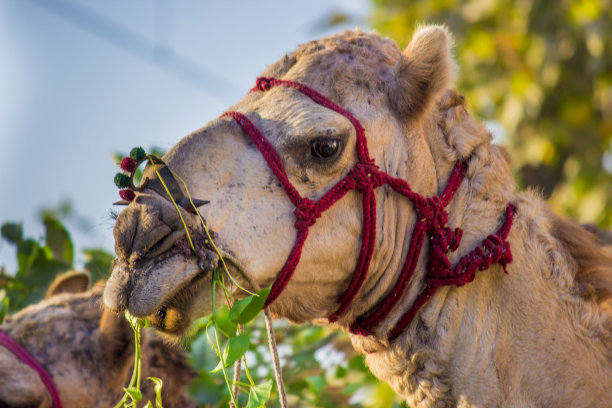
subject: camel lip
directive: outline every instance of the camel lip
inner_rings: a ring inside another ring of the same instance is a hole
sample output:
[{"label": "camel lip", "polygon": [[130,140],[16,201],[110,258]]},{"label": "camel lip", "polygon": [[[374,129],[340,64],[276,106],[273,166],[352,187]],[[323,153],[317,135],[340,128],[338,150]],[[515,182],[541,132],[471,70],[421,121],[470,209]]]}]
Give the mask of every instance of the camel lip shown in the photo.
[{"label": "camel lip", "polygon": [[213,277],[204,273],[200,273],[195,276],[185,285],[174,294],[174,296],[167,298],[161,306],[153,313],[145,317],[151,327],[160,332],[171,337],[181,337],[189,328],[194,320],[188,314],[183,312],[180,306],[181,300],[191,298],[190,293],[195,293],[204,284],[207,277]]},{"label": "camel lip", "polygon": [[213,251],[205,248],[198,248],[199,256],[195,256],[191,251],[185,252],[180,247],[177,251],[174,246],[169,250],[154,258],[129,267],[129,292],[126,301],[126,309],[134,316],[144,318],[159,311],[162,307],[181,295],[198,278],[212,277],[212,273],[218,262],[218,257]]}]

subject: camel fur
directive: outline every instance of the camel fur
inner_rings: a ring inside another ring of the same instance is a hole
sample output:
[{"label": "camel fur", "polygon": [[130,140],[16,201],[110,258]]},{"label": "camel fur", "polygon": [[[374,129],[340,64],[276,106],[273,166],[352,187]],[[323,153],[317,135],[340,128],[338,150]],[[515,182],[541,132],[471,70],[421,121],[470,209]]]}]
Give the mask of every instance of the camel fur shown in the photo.
[{"label": "camel fur", "polygon": [[[26,349],[51,375],[58,389],[64,407],[93,407],[105,408],[114,406],[123,396],[123,387],[128,385],[132,373],[134,354],[134,335],[126,320],[107,310],[103,311],[100,300],[104,284],[99,284],[89,291],[89,276],[83,272],[72,272],[59,276],[51,285],[44,300],[6,318],[1,328]],[[145,377],[157,377],[163,380],[162,395],[164,407],[198,407],[196,403],[186,394],[185,386],[197,375],[186,363],[184,355],[173,347],[166,344],[152,332],[142,330],[142,390],[144,400],[155,401],[154,384]],[[0,407],[53,407],[50,395],[37,373],[0,345]]]},{"label": "camel fur", "polygon": [[[370,154],[382,171],[407,181],[413,190],[426,197],[441,193],[456,162],[467,160],[467,174],[448,208],[450,228],[460,227],[464,232],[460,247],[448,257],[453,264],[499,228],[508,202],[518,208],[508,240],[514,257],[506,275],[498,264],[477,273],[473,282],[461,287],[440,288],[395,341],[387,342],[387,335],[423,289],[428,245],[426,240],[416,271],[396,307],[369,336],[352,335],[352,343],[376,376],[387,382],[414,407],[606,407],[612,400],[612,346],[611,317],[605,306],[612,292],[612,263],[590,233],[554,213],[535,191],[517,191],[511,172],[510,156],[504,148],[491,143],[491,133],[468,114],[464,98],[450,88],[454,71],[450,35],[443,26],[419,27],[403,53],[392,40],[354,29],[305,44],[268,67],[261,76],[288,79],[308,85],[351,112],[365,128]],[[212,202],[201,210],[209,228],[220,234],[215,240],[232,273],[247,289],[272,284],[291,250],[295,236],[293,207],[256,147],[232,119],[216,119],[179,142],[163,159],[186,183],[192,196]],[[104,301],[108,308],[150,318],[160,331],[179,337],[195,318],[210,313],[212,273],[186,246],[186,235],[176,210],[167,198],[145,188],[117,218],[114,233],[118,260],[105,290]],[[355,165],[355,131],[346,117],[315,103],[300,93],[285,87],[274,87],[266,92],[251,92],[229,110],[243,112],[258,127],[278,153],[289,178],[301,195],[316,201]],[[326,324],[351,278],[359,252],[362,222],[360,193],[351,191],[322,215],[311,228],[296,271],[285,290],[269,308],[274,315],[299,323]],[[392,288],[404,262],[416,216],[411,203],[385,186],[376,189],[377,228],[376,245],[367,278],[352,304],[335,325],[342,330],[371,311]],[[312,153],[314,142],[332,139],[339,148],[325,161]],[[204,236],[198,218],[184,211],[183,217],[192,237]],[[245,296],[235,286],[234,296]]]}]

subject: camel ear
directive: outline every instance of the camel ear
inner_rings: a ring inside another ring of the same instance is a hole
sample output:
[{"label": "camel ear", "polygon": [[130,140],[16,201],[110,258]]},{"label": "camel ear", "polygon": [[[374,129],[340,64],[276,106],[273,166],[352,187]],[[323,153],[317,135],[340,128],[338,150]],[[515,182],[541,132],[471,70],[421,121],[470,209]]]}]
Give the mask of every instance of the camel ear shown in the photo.
[{"label": "camel ear", "polygon": [[45,298],[47,298],[64,293],[80,293],[88,290],[90,283],[90,274],[84,271],[72,271],[60,275],[56,277],[47,290]]},{"label": "camel ear", "polygon": [[443,26],[433,26],[418,27],[409,44],[400,57],[394,69],[394,80],[389,90],[389,98],[391,106],[400,118],[419,118],[440,96],[450,85],[454,71],[454,63],[451,51],[452,37]]}]

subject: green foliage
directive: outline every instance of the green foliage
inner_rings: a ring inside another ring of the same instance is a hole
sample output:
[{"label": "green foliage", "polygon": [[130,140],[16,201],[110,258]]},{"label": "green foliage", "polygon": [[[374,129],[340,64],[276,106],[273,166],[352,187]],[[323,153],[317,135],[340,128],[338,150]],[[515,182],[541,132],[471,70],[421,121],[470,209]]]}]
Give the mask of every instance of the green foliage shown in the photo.
[{"label": "green foliage", "polygon": [[410,38],[414,28],[421,23],[442,23],[447,25],[455,38],[455,53],[459,68],[457,88],[467,96],[470,111],[483,120],[503,124],[518,175],[524,186],[535,186],[551,197],[556,209],[577,219],[612,226],[612,213],[609,209],[612,202],[612,52],[612,2],[597,0],[530,1],[524,0],[433,0],[429,1],[401,0],[374,0],[373,26],[380,32],[393,38],[404,46]]},{"label": "green foliage", "polygon": [[[365,365],[362,356],[355,355],[347,335],[331,328],[306,325],[297,327],[280,320],[275,327],[276,336],[280,346],[284,378],[290,405],[308,408],[334,408],[338,407],[399,408],[401,402],[388,385],[377,380],[369,371]],[[199,375],[190,388],[190,394],[204,407],[226,407],[229,402],[229,393],[223,378],[218,372],[213,373],[213,369],[220,369],[219,358],[209,352],[211,344],[215,344],[213,329],[210,323],[211,316],[195,322],[189,348],[190,362]],[[257,318],[245,326],[243,333],[248,336],[250,345],[244,356],[249,364],[253,381],[256,384],[238,398],[240,407],[249,406],[248,398],[253,398],[253,388],[257,389],[267,382],[271,384],[274,377],[269,355],[266,330],[263,318]],[[266,406],[275,408],[280,406],[276,389],[273,385]],[[244,371],[240,380],[245,386],[250,382]],[[229,312],[224,312],[220,315],[228,316]],[[208,326],[208,340],[205,330]]]},{"label": "green foliage", "polygon": [[23,238],[22,225],[14,223],[4,223],[1,228],[2,238],[16,247],[18,268],[16,272],[10,275],[6,274],[0,283],[6,292],[6,296],[10,299],[9,311],[17,310],[29,304],[37,302],[43,297],[45,289],[57,275],[72,269],[72,245],[69,234],[57,220],[45,219],[46,238],[53,237],[54,241],[52,245],[29,238]]},{"label": "green foliage", "polygon": [[[40,217],[45,229],[44,239],[24,238],[22,225],[18,223],[6,222],[0,228],[2,240],[16,248],[17,262],[17,270],[8,274],[4,267],[0,269],[0,291],[3,295],[0,299],[0,317],[7,313],[11,313],[42,299],[47,288],[56,276],[67,271],[74,269],[74,247],[69,232],[61,222],[54,216],[52,211],[43,211]],[[85,266],[95,280],[107,278],[114,255],[100,249],[84,249],[84,253],[86,260]]]},{"label": "green foliage", "polygon": [[216,367],[211,371],[213,373],[218,371],[225,367],[230,367],[233,363],[242,358],[248,349],[250,344],[249,336],[245,334],[239,334],[239,335],[230,337],[227,342],[225,347],[224,354],[224,360],[225,366],[222,365],[220,360]]},{"label": "green foliage", "polygon": [[250,323],[262,309],[265,302],[270,292],[270,288],[264,288],[256,295],[251,295],[239,300],[234,303],[230,312],[230,317],[235,323],[240,324]]},{"label": "green foliage", "polygon": [[1,291],[0,289],[0,325],[4,320],[4,319],[8,313],[10,305],[10,303],[9,299],[6,294],[6,292],[3,288]]},{"label": "green foliage", "polygon": [[265,407],[265,403],[270,397],[271,392],[273,383],[271,379],[261,384],[250,388],[249,399],[246,408],[256,408]]},{"label": "green foliage", "polygon": [[[156,397],[155,402],[155,408],[163,408],[162,401],[162,392],[163,382],[160,378],[152,377],[147,377],[147,379],[155,383],[154,388],[154,389]],[[149,400],[148,405],[152,406]]]},{"label": "green foliage", "polygon": [[[142,360],[143,356],[141,350],[141,329],[148,326],[147,320],[139,319],[131,315],[126,310],[125,317],[131,327],[134,333],[135,354],[134,363],[132,374],[128,387],[124,388],[124,395],[120,401],[116,404],[114,408],[136,408],[138,402],[142,400],[143,396],[140,389],[142,369]],[[161,396],[163,384],[162,380],[156,377],[148,377],[146,378],[154,383],[155,399],[155,408],[162,408],[162,398]],[[153,408],[152,402],[148,401],[145,408]]]},{"label": "green foliage", "polygon": [[115,256],[105,250],[98,248],[87,248],[82,250],[85,260],[84,269],[88,271],[92,279],[92,283],[99,280],[108,278],[112,263],[114,262]]},{"label": "green foliage", "polygon": [[44,215],[43,222],[45,226],[45,242],[51,250],[55,259],[61,260],[69,264],[73,264],[73,245],[70,236],[64,226],[60,222],[59,220],[49,215]]}]

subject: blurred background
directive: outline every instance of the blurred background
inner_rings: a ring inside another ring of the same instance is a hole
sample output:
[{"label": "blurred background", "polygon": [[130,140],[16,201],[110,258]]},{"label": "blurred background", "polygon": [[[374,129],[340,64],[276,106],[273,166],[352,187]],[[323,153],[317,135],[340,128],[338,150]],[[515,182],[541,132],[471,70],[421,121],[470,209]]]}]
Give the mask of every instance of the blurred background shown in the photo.
[{"label": "blurred background", "polygon": [[[11,221],[21,222],[27,235],[38,236],[44,233],[38,218],[42,209],[52,210],[66,219],[78,247],[99,246],[112,250],[112,222],[108,213],[119,196],[112,180],[117,168],[111,153],[126,152],[138,145],[166,150],[187,134],[203,126],[244,95],[264,68],[301,43],[343,28],[367,27],[372,5],[365,0],[317,0],[288,3],[281,0],[196,2],[146,1],[0,0],[0,222]],[[14,267],[14,249],[0,246],[0,265]]]},{"label": "blurred background", "polygon": [[[603,228],[612,228],[612,0],[561,0],[554,2],[522,0],[311,0],[307,2],[271,0],[211,2],[50,0],[0,0],[0,219],[3,239],[0,243],[0,286],[8,287],[13,300],[11,311],[39,299],[43,287],[55,274],[72,267],[84,266],[104,278],[113,255],[111,204],[119,199],[112,179],[117,170],[116,157],[136,146],[163,151],[219,114],[246,93],[264,67],[304,42],[348,28],[373,29],[405,46],[418,23],[444,23],[454,35],[458,72],[456,86],[467,97],[470,113],[487,124],[498,142],[507,145],[511,153],[515,175],[521,186],[539,189],[558,211],[583,223],[593,223]],[[284,332],[286,356],[309,344],[310,354],[301,354],[301,370],[313,370],[308,377],[296,375],[292,391],[304,397],[299,406],[348,406],[389,407],[398,405],[388,387],[379,386],[348,350],[340,360],[312,357],[314,350],[343,349],[345,340],[318,328],[288,328]],[[199,389],[202,402],[219,400],[223,386],[214,392],[215,380],[203,375]],[[199,371],[209,364],[203,352],[192,357]],[[346,377],[350,371],[360,373],[360,378]]]}]

